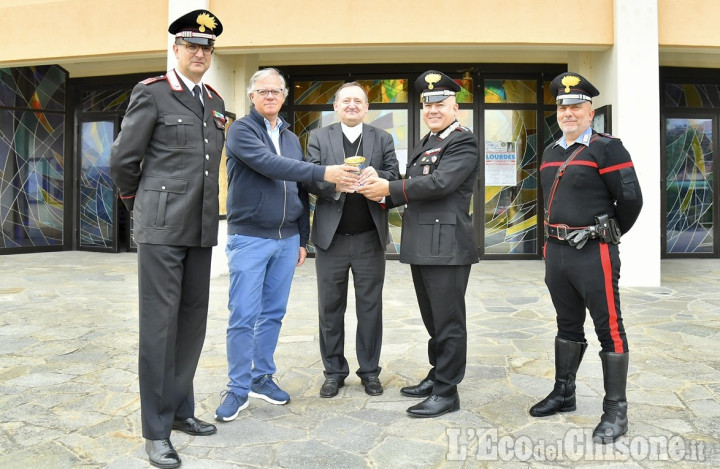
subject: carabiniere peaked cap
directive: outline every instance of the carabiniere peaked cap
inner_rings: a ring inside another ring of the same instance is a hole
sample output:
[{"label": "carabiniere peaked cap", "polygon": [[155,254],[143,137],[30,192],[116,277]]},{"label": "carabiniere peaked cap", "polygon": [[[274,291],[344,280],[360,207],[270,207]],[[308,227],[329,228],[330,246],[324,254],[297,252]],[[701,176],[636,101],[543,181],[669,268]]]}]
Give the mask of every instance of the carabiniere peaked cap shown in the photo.
[{"label": "carabiniere peaked cap", "polygon": [[200,45],[214,45],[215,38],[223,32],[223,27],[221,21],[207,10],[195,10],[184,15],[175,20],[168,28],[168,32],[177,38],[181,38],[188,42]]},{"label": "carabiniere peaked cap", "polygon": [[598,90],[586,79],[577,73],[571,72],[565,72],[554,78],[551,83],[550,88],[552,95],[556,97],[557,105],[565,105],[578,104],[587,101],[592,103],[592,98],[600,94]]},{"label": "carabiniere peaked cap", "polygon": [[426,103],[433,103],[442,101],[450,96],[456,95],[461,89],[460,85],[454,80],[443,73],[435,70],[428,70],[420,75],[416,80],[414,84],[416,91],[421,94],[421,100]]}]

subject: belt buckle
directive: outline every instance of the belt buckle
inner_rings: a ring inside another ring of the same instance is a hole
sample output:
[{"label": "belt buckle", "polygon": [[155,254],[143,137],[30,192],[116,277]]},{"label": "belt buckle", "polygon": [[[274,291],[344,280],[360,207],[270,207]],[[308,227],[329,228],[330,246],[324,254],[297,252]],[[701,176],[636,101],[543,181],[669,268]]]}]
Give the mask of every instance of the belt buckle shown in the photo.
[{"label": "belt buckle", "polygon": [[564,224],[558,225],[556,225],[557,235],[557,239],[561,240],[565,240],[568,234],[568,225]]}]

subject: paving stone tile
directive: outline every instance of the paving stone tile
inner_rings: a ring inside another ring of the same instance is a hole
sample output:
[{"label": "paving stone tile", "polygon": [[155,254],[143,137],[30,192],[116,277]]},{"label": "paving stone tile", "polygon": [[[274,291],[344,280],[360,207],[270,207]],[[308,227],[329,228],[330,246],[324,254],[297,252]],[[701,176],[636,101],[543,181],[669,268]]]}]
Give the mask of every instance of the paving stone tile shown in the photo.
[{"label": "paving stone tile", "polygon": [[[720,271],[715,260],[664,260],[661,288],[623,288],[621,292],[631,355],[628,383],[630,432],[620,443],[674,436],[703,453],[703,460],[651,461],[647,458],[603,461],[586,452],[580,461],[552,461],[552,450],[538,449],[540,458],[477,460],[478,438],[467,440],[463,459],[451,451],[452,435],[494,432],[517,444],[554,440],[569,434],[592,431],[602,412],[603,382],[596,337],[589,316],[584,329],[590,345],[577,375],[577,411],[539,419],[530,417],[527,409],[553,389],[555,314],[543,280],[542,261],[485,261],[473,266],[466,299],[469,343],[466,376],[459,388],[462,410],[433,419],[411,419],[405,409],[420,401],[400,396],[399,388],[419,382],[428,373],[427,334],[421,321],[408,266],[388,260],[384,299],[384,334],[380,376],[386,391],[381,396],[367,397],[356,375],[354,293],[351,287],[346,322],[346,354],[352,371],[338,397],[324,400],[317,395],[324,379],[318,344],[317,289],[313,259],[296,271],[287,313],[276,352],[277,380],[293,397],[288,405],[275,406],[255,398],[234,422],[219,424],[216,436],[194,437],[175,431],[170,435],[183,460],[183,468],[290,467],[410,468],[701,467],[720,467],[720,316]],[[3,256],[0,272],[0,467],[103,467],[128,469],[148,467],[141,431],[137,375],[137,262],[135,254],[65,252]],[[228,275],[213,277],[206,341],[195,381],[196,415],[210,422],[227,382],[226,341]],[[609,451],[616,456],[622,445],[615,445]]]}]

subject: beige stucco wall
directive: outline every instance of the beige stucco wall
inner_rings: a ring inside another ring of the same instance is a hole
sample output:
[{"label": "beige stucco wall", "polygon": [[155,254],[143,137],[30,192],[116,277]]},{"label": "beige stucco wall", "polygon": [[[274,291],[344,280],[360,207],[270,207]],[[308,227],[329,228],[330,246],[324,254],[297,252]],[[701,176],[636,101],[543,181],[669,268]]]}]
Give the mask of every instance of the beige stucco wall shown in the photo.
[{"label": "beige stucco wall", "polygon": [[433,45],[477,45],[481,44],[504,45],[582,45],[605,46],[612,44],[613,32],[613,15],[612,0],[593,0],[593,21],[585,22],[580,28],[569,28],[558,19],[570,8],[566,0],[517,0],[502,2],[491,0],[470,0],[442,3],[432,0],[365,0],[361,2],[349,0],[306,0],[295,2],[283,2],[273,5],[272,11],[251,0],[215,0],[210,2],[214,12],[228,25],[229,18],[235,19],[235,27],[228,27],[222,47],[256,50],[271,47],[296,48],[365,45],[399,45],[410,44]]},{"label": "beige stucco wall", "polygon": [[[614,0],[594,0],[591,21],[569,22],[562,19],[576,11],[564,0],[515,0],[504,2],[492,0],[466,0],[440,6],[433,0],[365,0],[360,3],[349,0],[314,0],[282,1],[270,7],[248,0],[208,0],[209,8],[221,18],[226,28],[218,43],[218,55],[234,61],[246,56],[260,66],[275,65],[420,62],[572,63],[576,54],[608,52],[614,43]],[[0,67],[59,64],[76,77],[158,71],[166,69],[168,10],[168,0],[1,0],[0,17],[4,18],[4,44]],[[720,68],[720,34],[716,33],[720,16],[720,0],[657,0],[659,57],[661,65]]]},{"label": "beige stucco wall", "polygon": [[720,1],[716,0],[658,0],[658,40],[660,48],[716,48],[720,52]]},{"label": "beige stucco wall", "polygon": [[[378,53],[396,62],[408,47],[416,51],[413,60],[422,56],[422,51],[440,50],[439,56],[450,50],[496,48],[501,51],[539,48],[564,49],[608,48],[612,43],[613,31],[612,0],[595,0],[593,21],[573,29],[572,34],[556,19],[568,8],[565,0],[515,0],[508,2],[489,0],[470,0],[441,5],[431,0],[365,0],[360,3],[349,0],[320,0],[284,1],[268,6],[249,0],[210,0],[210,10],[224,22],[225,30],[218,44],[218,54],[266,53],[309,54],[309,58],[330,56],[333,63],[354,62],[354,50],[366,50],[366,61]],[[164,56],[167,46],[168,0],[94,0],[3,0],[0,4],[0,17],[19,19],[5,22],[5,46],[0,61],[1,67],[55,63],[82,67],[82,63],[145,60],[155,70],[155,58]]]},{"label": "beige stucco wall", "polygon": [[143,58],[165,54],[168,20],[168,6],[166,0],[125,0],[1,0],[0,5],[0,16],[3,20],[3,51],[0,55],[0,67],[34,64],[59,63],[69,59],[73,61],[82,61],[102,58]]}]

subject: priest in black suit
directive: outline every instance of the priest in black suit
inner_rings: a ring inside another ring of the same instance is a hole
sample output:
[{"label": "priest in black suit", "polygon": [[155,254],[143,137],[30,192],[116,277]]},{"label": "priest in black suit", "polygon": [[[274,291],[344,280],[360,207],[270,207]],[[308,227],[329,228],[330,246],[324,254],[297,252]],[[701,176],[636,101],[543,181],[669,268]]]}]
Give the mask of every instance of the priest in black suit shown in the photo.
[{"label": "priest in black suit", "polygon": [[[325,182],[304,183],[305,190],[317,196],[311,234],[311,238],[316,250],[315,262],[317,271],[320,351],[325,369],[325,381],[320,391],[320,397],[330,398],[337,395],[349,373],[349,366],[344,354],[344,318],[347,302],[349,271],[353,272],[357,320],[356,353],[359,366],[357,373],[368,395],[382,395],[383,389],[379,377],[379,363],[382,341],[382,297],[385,269],[385,248],[389,241],[387,211],[379,204],[355,192],[356,187],[344,187]],[[360,84],[353,82],[342,85],[335,95],[334,108],[341,122],[314,131],[310,134],[306,160],[315,164],[328,165],[342,164],[346,158],[365,157],[361,173],[364,177],[377,176],[394,181],[400,176],[392,137],[387,131],[362,123],[369,107],[368,96]]]}]

